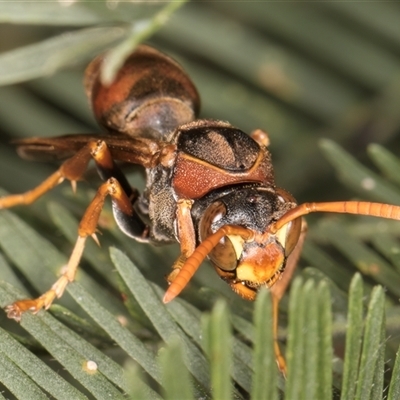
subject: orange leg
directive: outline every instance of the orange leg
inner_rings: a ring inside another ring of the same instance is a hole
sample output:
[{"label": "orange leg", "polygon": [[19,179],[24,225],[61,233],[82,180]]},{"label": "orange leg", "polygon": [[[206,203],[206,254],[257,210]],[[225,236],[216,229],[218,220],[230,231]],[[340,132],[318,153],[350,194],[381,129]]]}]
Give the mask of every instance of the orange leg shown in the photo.
[{"label": "orange leg", "polygon": [[172,272],[167,276],[167,280],[169,283],[173,282],[176,277],[189,256],[193,253],[196,247],[196,241],[192,218],[190,213],[193,201],[184,199],[178,199],[177,204],[176,218],[177,224],[178,238],[179,240],[181,253],[178,259],[174,263],[172,267]]},{"label": "orange leg", "polygon": [[64,292],[66,287],[69,283],[74,281],[79,263],[82,255],[87,237],[92,236],[97,242],[96,229],[100,214],[104,204],[105,199],[109,194],[124,215],[130,216],[135,212],[128,197],[119,183],[115,178],[111,178],[101,185],[92,201],[89,205],[80,223],[78,231],[78,238],[68,262],[64,268],[62,274],[49,290],[35,300],[27,299],[18,301],[6,307],[5,309],[9,318],[19,321],[23,312],[29,311],[36,313],[43,308],[48,309],[56,298],[60,298]]},{"label": "orange leg", "polygon": [[18,205],[27,205],[32,203],[44,194],[67,179],[71,181],[73,188],[75,188],[76,182],[81,179],[91,158],[91,143],[84,147],[73,156],[62,164],[58,170],[35,188],[27,192],[21,194],[11,195],[0,198],[0,208],[9,208]]},{"label": "orange leg", "polygon": [[35,188],[22,194],[11,195],[0,198],[0,208],[10,208],[19,205],[29,205],[35,201],[44,194],[63,182],[65,179],[70,180],[75,190],[77,180],[81,180],[87,168],[89,161],[93,158],[99,167],[106,170],[111,170],[114,164],[106,144],[104,141],[99,140],[97,141],[90,141],[73,156],[64,162],[59,169]]},{"label": "orange leg", "polygon": [[278,339],[278,326],[279,306],[279,302],[283,296],[292,278],[301,254],[307,230],[307,225],[304,219],[302,221],[301,233],[297,244],[287,260],[285,270],[280,280],[275,283],[275,285],[270,288],[273,304],[273,321],[274,343],[275,356],[279,369],[285,376],[287,372],[286,362],[280,350]]},{"label": "orange leg", "polygon": [[42,183],[31,191],[18,195],[13,195],[0,198],[0,208],[10,207],[21,204],[29,204],[64,180],[69,179],[73,184],[82,177],[91,158],[95,161],[102,176],[106,181],[98,190],[94,198],[88,207],[80,223],[78,231],[78,238],[68,262],[59,278],[49,290],[37,299],[18,301],[6,307],[8,317],[19,321],[23,312],[30,310],[35,313],[42,308],[48,309],[56,297],[61,297],[67,285],[75,279],[76,273],[84,248],[87,237],[91,235],[98,244],[96,229],[106,196],[110,195],[115,208],[118,212],[118,223],[128,225],[134,234],[142,235],[146,227],[139,219],[132,206],[135,195],[122,173],[115,165],[105,141],[100,140],[89,142],[71,158],[64,162],[58,170]]}]

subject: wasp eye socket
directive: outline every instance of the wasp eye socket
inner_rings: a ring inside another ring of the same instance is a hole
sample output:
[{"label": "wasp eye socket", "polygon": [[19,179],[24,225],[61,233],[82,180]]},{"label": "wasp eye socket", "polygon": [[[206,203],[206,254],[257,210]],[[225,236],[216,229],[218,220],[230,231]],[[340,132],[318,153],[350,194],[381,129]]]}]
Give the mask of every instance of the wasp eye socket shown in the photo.
[{"label": "wasp eye socket", "polygon": [[[228,237],[223,237],[221,240],[208,255],[208,256],[213,263],[221,269],[227,271],[233,271],[237,266],[237,258],[235,248],[231,241]],[[214,233],[213,227],[226,213],[226,207],[222,202],[218,201],[211,204],[204,213],[200,221],[200,238],[201,242]]]}]

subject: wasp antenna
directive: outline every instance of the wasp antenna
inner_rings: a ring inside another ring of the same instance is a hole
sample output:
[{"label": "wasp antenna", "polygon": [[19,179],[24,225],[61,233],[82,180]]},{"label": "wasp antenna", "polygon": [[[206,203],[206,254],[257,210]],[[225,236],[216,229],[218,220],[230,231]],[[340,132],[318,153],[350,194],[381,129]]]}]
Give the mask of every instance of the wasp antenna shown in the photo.
[{"label": "wasp antenna", "polygon": [[199,267],[204,260],[213,248],[217,245],[219,241],[225,234],[225,230],[222,228],[217,231],[217,232],[210,236],[202,242],[188,258],[171,284],[168,289],[164,296],[163,301],[164,303],[168,303],[181,293],[180,292],[184,289]]},{"label": "wasp antenna", "polygon": [[163,303],[168,303],[178,296],[181,292],[186,286],[192,277],[199,267],[203,259],[198,262],[192,262],[188,263],[186,262],[174,280],[169,287],[165,294],[163,298]]},{"label": "wasp antenna", "polygon": [[164,303],[168,303],[181,293],[206,257],[219,242],[221,238],[229,234],[236,234],[242,236],[244,240],[248,240],[254,236],[254,232],[245,228],[237,226],[225,225],[218,230],[203,241],[186,260],[176,277],[172,282],[164,296],[163,301]]},{"label": "wasp antenna", "polygon": [[338,202],[304,203],[290,210],[271,226],[268,232],[271,233],[275,233],[286,224],[300,217],[313,212],[322,212],[345,213],[372,216],[396,220],[400,220],[400,206],[391,205],[382,203],[378,203],[357,201],[342,201]]},{"label": "wasp antenna", "polygon": [[181,293],[206,257],[210,252],[217,244],[222,237],[224,236],[225,232],[223,228],[220,228],[217,232],[210,236],[201,243],[187,259],[165,294],[163,300],[164,303],[168,303]]}]

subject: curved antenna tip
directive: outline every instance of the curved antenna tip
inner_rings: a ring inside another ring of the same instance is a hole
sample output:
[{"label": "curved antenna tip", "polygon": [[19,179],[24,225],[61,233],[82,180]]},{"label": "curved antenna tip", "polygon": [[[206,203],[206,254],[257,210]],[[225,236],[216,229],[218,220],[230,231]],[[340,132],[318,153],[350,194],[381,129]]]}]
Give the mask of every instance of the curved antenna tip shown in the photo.
[{"label": "curved antenna tip", "polygon": [[162,301],[163,301],[164,304],[166,304],[173,300],[176,296],[176,295],[172,293],[168,290],[167,291],[164,296]]}]

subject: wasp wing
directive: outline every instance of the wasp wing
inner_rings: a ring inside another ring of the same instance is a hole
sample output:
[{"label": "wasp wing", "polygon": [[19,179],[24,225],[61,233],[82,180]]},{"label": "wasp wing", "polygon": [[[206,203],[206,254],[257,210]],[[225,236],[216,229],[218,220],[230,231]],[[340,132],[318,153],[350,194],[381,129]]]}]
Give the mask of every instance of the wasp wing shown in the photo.
[{"label": "wasp wing", "polygon": [[63,160],[73,156],[78,151],[90,142],[101,140],[105,142],[115,160],[142,165],[146,167],[152,166],[152,162],[153,156],[159,152],[161,147],[161,142],[152,139],[132,137],[125,135],[121,136],[92,134],[72,134],[51,138],[32,138],[17,140],[13,142],[17,147],[17,152],[22,158],[39,161],[46,161]]}]

